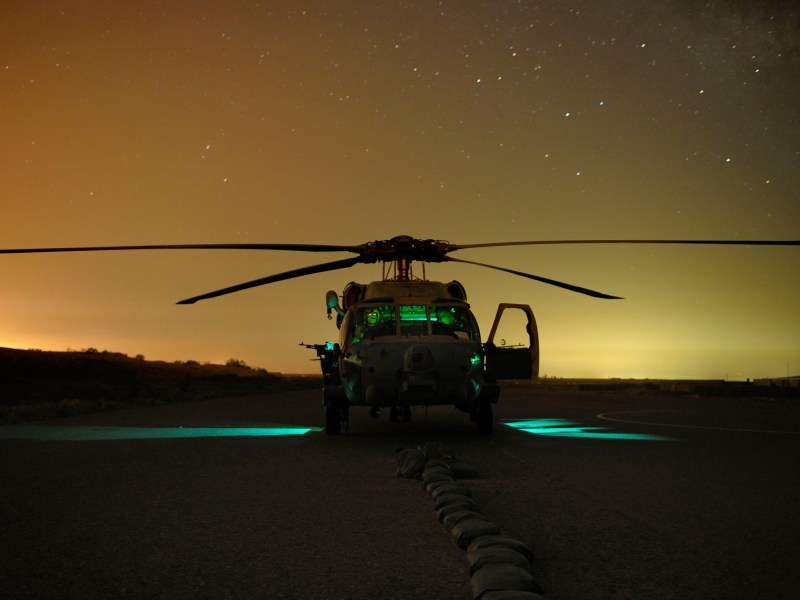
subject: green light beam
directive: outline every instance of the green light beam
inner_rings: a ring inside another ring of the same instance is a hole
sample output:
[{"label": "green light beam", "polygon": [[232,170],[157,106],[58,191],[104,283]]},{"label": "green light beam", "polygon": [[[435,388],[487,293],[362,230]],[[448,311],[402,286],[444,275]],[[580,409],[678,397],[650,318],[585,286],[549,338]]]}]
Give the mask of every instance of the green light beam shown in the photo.
[{"label": "green light beam", "polygon": [[87,426],[0,426],[0,439],[20,439],[44,441],[94,441],[148,439],[175,439],[221,437],[266,437],[300,435],[313,431],[318,432],[323,430],[318,427],[283,426],[253,427],[109,427]]},{"label": "green light beam", "polygon": [[538,419],[534,420],[515,421],[503,423],[508,426],[534,435],[553,437],[566,437],[623,440],[666,441],[677,441],[673,438],[651,434],[628,433],[614,432],[607,428],[582,426],[577,423],[561,419]]}]

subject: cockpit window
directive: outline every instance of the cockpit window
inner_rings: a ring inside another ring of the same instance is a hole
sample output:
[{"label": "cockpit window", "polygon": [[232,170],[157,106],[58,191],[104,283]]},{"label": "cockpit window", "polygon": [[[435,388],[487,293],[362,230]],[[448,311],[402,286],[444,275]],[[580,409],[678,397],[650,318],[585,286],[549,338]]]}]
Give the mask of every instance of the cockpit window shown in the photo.
[{"label": "cockpit window", "polygon": [[361,341],[365,338],[370,339],[382,336],[396,335],[396,315],[394,306],[389,305],[387,306],[367,306],[358,308],[349,324],[348,330],[349,338],[352,343],[356,343]]},{"label": "cockpit window", "polygon": [[428,326],[427,307],[424,305],[399,305],[398,308],[400,316],[400,335],[405,336],[428,335]]},{"label": "cockpit window", "polygon": [[441,306],[435,305],[431,307],[431,327],[433,335],[452,335],[459,338],[480,341],[480,337],[476,322],[467,307],[459,306]]}]

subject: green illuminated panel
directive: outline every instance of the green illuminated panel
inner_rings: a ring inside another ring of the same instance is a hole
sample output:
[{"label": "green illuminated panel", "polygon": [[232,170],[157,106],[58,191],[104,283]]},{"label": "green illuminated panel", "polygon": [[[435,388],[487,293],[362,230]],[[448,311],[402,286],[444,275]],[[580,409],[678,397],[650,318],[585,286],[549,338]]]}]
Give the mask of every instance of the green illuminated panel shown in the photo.
[{"label": "green illuminated panel", "polygon": [[140,427],[43,426],[10,426],[0,428],[0,439],[22,439],[46,441],[89,441],[145,439],[168,439],[214,437],[255,437],[301,435],[314,431],[322,431],[317,427],[277,426],[265,427],[166,427],[162,428]]},{"label": "green illuminated panel", "polygon": [[424,335],[428,333],[427,320],[427,315],[426,306],[422,305],[398,305],[398,310],[400,318],[400,335]]},{"label": "green illuminated panel", "polygon": [[590,427],[582,426],[574,422],[561,419],[537,419],[511,422],[506,422],[505,425],[531,434],[552,437],[567,437],[624,440],[674,441],[675,439],[659,435],[615,432],[602,427]]},{"label": "green illuminated panel", "polygon": [[423,321],[427,320],[426,306],[422,305],[400,305],[398,308],[401,320],[406,321]]}]

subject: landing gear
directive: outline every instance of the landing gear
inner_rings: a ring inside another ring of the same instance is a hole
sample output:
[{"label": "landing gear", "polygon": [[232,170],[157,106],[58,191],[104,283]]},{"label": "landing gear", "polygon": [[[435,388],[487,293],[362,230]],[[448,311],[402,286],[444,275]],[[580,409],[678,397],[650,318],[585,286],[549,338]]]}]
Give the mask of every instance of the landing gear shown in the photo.
[{"label": "landing gear", "polygon": [[474,417],[476,428],[478,434],[487,435],[493,433],[493,412],[492,405],[488,403],[477,405]]},{"label": "landing gear", "polygon": [[494,382],[485,382],[479,395],[472,407],[471,416],[471,420],[475,422],[477,433],[487,435],[493,433],[493,410],[492,405],[498,401],[500,394],[500,388],[498,384]]},{"label": "landing gear", "polygon": [[390,422],[397,422],[398,418],[402,416],[403,422],[409,423],[411,419],[411,406],[399,406],[393,405],[390,409]]},{"label": "landing gear", "polygon": [[349,408],[347,399],[341,386],[326,386],[323,391],[323,403],[325,407],[325,433],[328,435],[340,435],[343,423],[346,429],[349,419]]},{"label": "landing gear", "polygon": [[339,435],[341,432],[341,424],[340,409],[334,402],[325,406],[325,433],[329,435]]}]

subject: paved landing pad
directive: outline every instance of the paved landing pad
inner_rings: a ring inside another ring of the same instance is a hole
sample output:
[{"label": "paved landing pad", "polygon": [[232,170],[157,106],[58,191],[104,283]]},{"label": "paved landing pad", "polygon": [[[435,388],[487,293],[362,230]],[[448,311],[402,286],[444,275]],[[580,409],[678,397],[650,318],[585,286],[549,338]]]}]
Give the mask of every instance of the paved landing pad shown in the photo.
[{"label": "paved landing pad", "polygon": [[656,394],[554,393],[531,386],[503,387],[493,436],[478,436],[468,416],[449,407],[413,410],[412,423],[390,423],[387,413],[373,420],[364,409],[353,409],[347,434],[331,438],[320,431],[323,419],[319,390],[254,398],[232,398],[107,413],[32,425],[0,427],[0,585],[5,597],[229,597],[471,598],[465,555],[443,531],[419,482],[395,477],[394,451],[434,443],[481,473],[481,478],[464,480],[485,517],[535,550],[534,576],[549,598],[794,598],[800,582],[795,558],[800,554],[800,427],[800,404],[790,399],[708,398]]},{"label": "paved landing pad", "polygon": [[800,425],[797,421],[797,411],[791,409],[786,410],[782,407],[761,406],[747,409],[735,408],[725,410],[713,409],[675,409],[659,410],[647,409],[599,414],[598,418],[611,422],[660,427],[673,430],[686,429],[699,429],[746,433],[756,433],[800,435]]}]

